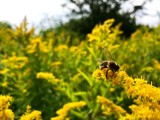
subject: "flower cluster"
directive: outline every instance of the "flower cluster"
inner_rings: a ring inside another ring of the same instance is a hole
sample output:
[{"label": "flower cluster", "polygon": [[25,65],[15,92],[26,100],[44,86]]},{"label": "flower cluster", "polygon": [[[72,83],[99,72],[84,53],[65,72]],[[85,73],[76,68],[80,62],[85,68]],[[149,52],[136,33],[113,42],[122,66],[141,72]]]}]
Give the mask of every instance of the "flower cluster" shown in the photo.
[{"label": "flower cluster", "polygon": [[28,62],[28,58],[26,57],[19,57],[13,54],[13,56],[6,58],[0,61],[0,65],[1,64],[5,66],[4,70],[1,70],[1,73],[5,73],[9,71],[9,69],[19,69],[24,67]]},{"label": "flower cluster", "polygon": [[101,96],[97,96],[98,103],[102,104],[101,105],[101,109],[102,109],[104,115],[108,115],[115,114],[118,118],[119,116],[120,115],[125,115],[127,112],[121,107],[113,103],[113,102],[106,98]]},{"label": "flower cluster", "polygon": [[31,112],[31,107],[29,106],[27,106],[26,113],[25,114],[21,116],[20,120],[42,120],[41,117],[41,112],[37,110],[35,110]]},{"label": "flower cluster", "polygon": [[14,112],[13,114],[12,110],[9,109],[10,103],[12,101],[12,97],[8,96],[6,96],[0,95],[0,119],[3,120],[14,120]]},{"label": "flower cluster", "polygon": [[108,68],[103,68],[102,70],[98,69],[95,70],[92,74],[92,76],[96,78],[97,79],[111,79],[116,77],[117,76],[117,72],[115,72],[111,70]]},{"label": "flower cluster", "polygon": [[59,109],[56,113],[59,115],[56,117],[51,118],[51,120],[59,120],[57,119],[62,120],[64,120],[67,116],[69,111],[76,108],[80,108],[86,106],[86,102],[84,101],[80,101],[78,102],[74,102],[68,103],[63,106],[63,108]]},{"label": "flower cluster", "polygon": [[[132,110],[132,112],[131,114],[127,113],[128,114],[123,115],[123,118],[127,118],[143,119],[160,119],[160,115],[158,114],[160,111],[160,92],[160,88],[158,88],[147,83],[147,81],[141,78],[133,78],[128,76],[126,72],[122,71],[121,71],[116,75],[118,76],[114,77],[111,79],[110,80],[114,85],[118,85],[124,88],[124,90],[128,97],[131,97],[134,101],[136,103],[128,107]],[[105,114],[110,114],[109,113],[110,110],[112,114],[113,113],[115,112],[112,111],[117,111],[116,113],[120,113],[119,110],[117,110],[117,107],[113,107],[112,102],[102,97],[98,96],[98,99],[99,103],[103,103],[103,107],[102,105]],[[96,70],[94,74],[97,73],[97,70]],[[125,113],[124,111],[121,113]],[[99,77],[98,74],[97,77]],[[103,78],[102,76],[101,80]],[[109,110],[108,108],[109,106]],[[106,112],[107,110],[107,113]]]},{"label": "flower cluster", "polygon": [[[138,30],[129,38],[124,38],[118,35],[122,33],[119,29],[120,25],[115,26],[114,19],[107,19],[104,23],[96,25],[92,32],[87,35],[85,40],[81,40],[81,37],[74,37],[76,34],[72,36],[68,36],[69,31],[60,32],[60,29],[43,29],[38,33],[34,34],[34,26],[29,30],[26,17],[22,23],[14,28],[0,26],[0,89],[1,94],[10,94],[14,99],[12,106],[8,107],[11,100],[8,96],[1,96],[1,108],[0,119],[14,118],[17,119],[41,119],[41,112],[36,110],[40,110],[43,111],[43,119],[49,119],[57,113],[57,117],[53,117],[52,120],[59,120],[76,119],[91,120],[114,119],[114,115],[118,119],[149,119],[156,120],[160,119],[159,115],[160,109],[160,92],[159,88],[160,84],[159,78],[160,72],[160,59],[159,55],[160,51],[160,27],[158,28],[149,29],[144,27]],[[108,61],[110,60],[115,60],[120,66],[120,70],[116,71],[107,64],[106,68],[97,69],[100,61]],[[35,110],[31,111],[29,107],[27,107],[27,111],[24,115],[24,109],[28,104],[34,106]],[[79,108],[83,106],[87,106],[82,109]],[[14,113],[10,110],[13,107]],[[143,76],[144,79],[138,76]]]},{"label": "flower cluster", "polygon": [[40,37],[30,40],[30,44],[28,45],[27,45],[26,49],[29,54],[32,54],[38,52],[36,51],[41,51],[43,53],[47,53],[49,51],[47,42],[42,41],[42,39],[43,38]]},{"label": "flower cluster", "polygon": [[54,76],[53,75],[52,73],[44,72],[40,72],[36,74],[38,75],[36,77],[40,79],[41,77],[41,79],[45,79],[49,81],[48,82],[52,83],[54,83],[52,84],[62,81],[58,79]]}]

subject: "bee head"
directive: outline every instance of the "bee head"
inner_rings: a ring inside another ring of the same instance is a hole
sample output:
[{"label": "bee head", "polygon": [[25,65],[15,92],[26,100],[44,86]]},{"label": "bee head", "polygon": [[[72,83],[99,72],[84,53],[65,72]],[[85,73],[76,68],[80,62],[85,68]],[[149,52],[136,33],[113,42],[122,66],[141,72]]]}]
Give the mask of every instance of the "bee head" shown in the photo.
[{"label": "bee head", "polygon": [[116,62],[112,61],[111,63],[110,61],[109,68],[115,71],[118,71],[119,70],[119,66]]}]

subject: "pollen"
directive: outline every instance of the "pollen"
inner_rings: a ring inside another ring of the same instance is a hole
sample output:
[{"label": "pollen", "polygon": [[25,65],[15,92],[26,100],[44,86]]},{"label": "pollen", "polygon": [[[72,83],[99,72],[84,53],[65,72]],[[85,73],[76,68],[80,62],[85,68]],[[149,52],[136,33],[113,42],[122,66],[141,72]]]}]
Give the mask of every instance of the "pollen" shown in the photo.
[{"label": "pollen", "polygon": [[93,72],[92,76],[96,78],[97,79],[105,79],[106,78],[106,74],[105,76],[106,72],[106,69],[101,69],[103,70],[97,69]]}]

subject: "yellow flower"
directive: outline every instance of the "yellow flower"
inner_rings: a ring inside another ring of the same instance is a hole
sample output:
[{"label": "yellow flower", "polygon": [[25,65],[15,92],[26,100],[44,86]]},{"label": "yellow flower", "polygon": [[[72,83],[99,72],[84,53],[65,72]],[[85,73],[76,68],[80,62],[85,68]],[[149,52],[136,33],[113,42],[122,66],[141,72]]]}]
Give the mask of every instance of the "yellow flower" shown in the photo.
[{"label": "yellow flower", "polygon": [[92,76],[96,78],[97,79],[106,79],[106,72],[105,74],[106,70],[105,69],[101,70],[100,69],[96,69],[92,74]]},{"label": "yellow flower", "polygon": [[70,108],[70,109],[74,108],[78,108],[82,107],[86,105],[86,102],[82,101],[78,101],[80,102],[74,102],[68,103],[63,106],[65,108]]},{"label": "yellow flower", "polygon": [[3,120],[14,120],[14,112],[13,114],[12,110],[8,109],[8,108],[10,104],[11,103],[8,103],[12,101],[12,97],[8,96],[6,96],[0,95],[0,119]]},{"label": "yellow flower", "polygon": [[29,105],[27,105],[26,110],[26,114],[27,114],[31,113],[31,106]]},{"label": "yellow flower", "polygon": [[53,73],[42,72],[38,72],[40,73],[37,73],[37,78],[52,79],[55,77],[51,74]]},{"label": "yellow flower", "polygon": [[77,102],[71,102],[64,105],[63,108],[60,109],[56,112],[58,116],[56,117],[54,117],[51,119],[55,120],[53,119],[58,120],[59,117],[61,119],[59,120],[63,119],[63,120],[67,117],[68,113],[71,109],[78,108],[80,108],[86,105],[86,102],[84,101],[81,101]]},{"label": "yellow flower", "polygon": [[0,74],[4,74],[3,75],[7,73],[8,71],[9,73],[9,69],[8,68],[4,68],[6,69],[0,70]]},{"label": "yellow flower", "polygon": [[134,82],[133,78],[129,77],[125,77],[124,80],[124,84],[125,88],[127,88],[134,84]]},{"label": "yellow flower", "polygon": [[66,115],[67,117],[68,111],[69,113],[69,108],[65,107],[64,109],[64,107],[62,108],[57,111],[56,110],[56,114],[64,118]]},{"label": "yellow flower", "polygon": [[140,36],[142,33],[140,29],[139,29],[135,31],[131,36],[132,39],[134,39]]},{"label": "yellow flower", "polygon": [[75,53],[78,49],[78,47],[76,46],[72,46],[68,49],[70,49],[70,52]]},{"label": "yellow flower", "polygon": [[44,53],[46,53],[50,50],[49,49],[47,42],[41,40],[43,39],[40,37],[38,37],[30,40],[30,44],[26,46],[28,47],[26,47],[27,53],[31,54],[37,52],[35,51],[40,51]]},{"label": "yellow flower", "polygon": [[55,83],[60,82],[62,81],[56,78],[55,79],[55,75],[54,77],[52,73],[44,72],[40,72],[38,73],[37,73],[36,77],[40,79],[41,77],[41,79],[45,79],[49,81],[48,82],[55,84]]},{"label": "yellow flower", "polygon": [[122,85],[123,81],[123,80],[126,75],[124,71],[118,71],[120,72],[115,72],[114,75],[111,80],[112,84],[117,85]]},{"label": "yellow flower", "polygon": [[62,116],[58,116],[56,117],[52,117],[51,120],[64,120],[64,117]]},{"label": "yellow flower", "polygon": [[114,37],[115,39],[116,34],[115,36],[115,33],[111,33],[112,30],[110,28],[113,23],[114,23],[114,19],[109,19],[105,21],[103,25],[99,24],[100,25],[96,25],[92,31],[92,33],[88,34],[87,37],[89,42],[92,43],[97,43],[99,44],[95,44],[99,46],[100,43],[104,41],[104,40],[108,42],[109,41],[111,41]]},{"label": "yellow flower", "polygon": [[26,108],[26,110],[25,114],[23,114],[20,118],[20,120],[42,120],[41,115],[41,111],[35,110],[31,111],[31,106],[28,105]]},{"label": "yellow flower", "polygon": [[54,51],[61,51],[69,49],[68,48],[68,46],[66,45],[62,45],[64,44],[60,45],[54,49],[56,50]]},{"label": "yellow flower", "polygon": [[129,77],[125,71],[119,71],[116,76],[111,79],[111,82],[116,85],[118,85],[124,88],[124,90],[127,95],[127,96],[132,98],[136,104],[137,105],[131,105],[130,108],[132,111],[132,113],[130,114],[126,113],[120,106],[116,106],[114,103],[107,99],[103,97],[99,96],[97,97],[98,101],[98,102],[102,104],[102,108],[103,114],[108,115],[115,113],[117,116],[116,112],[117,113],[116,111],[122,111],[118,113],[123,113],[120,118],[121,120],[126,119],[132,120],[132,118],[135,119],[150,119],[148,120],[156,119],[154,120],[160,119],[160,114],[159,116],[160,110],[160,88],[158,88],[147,83],[147,81],[141,78],[135,78]]},{"label": "yellow flower", "polygon": [[42,120],[41,117],[41,112],[36,110],[35,110],[32,112],[21,116],[20,120]]},{"label": "yellow flower", "polygon": [[14,112],[13,114],[12,110],[8,109],[4,109],[6,110],[0,111],[0,120],[14,120]]},{"label": "yellow flower", "polygon": [[97,96],[97,99],[98,103],[99,103],[103,106],[101,106],[103,113],[103,114],[107,115],[114,114],[118,116],[119,118],[120,113],[122,115],[126,114],[126,111],[121,107],[113,103],[113,102],[106,98],[101,96]]},{"label": "yellow flower", "polygon": [[8,86],[8,82],[6,81],[5,80],[2,84],[3,87],[7,87]]},{"label": "yellow flower", "polygon": [[28,91],[25,89],[23,89],[22,92],[25,93]]},{"label": "yellow flower", "polygon": [[104,24],[108,24],[106,25],[110,26],[116,21],[113,19],[109,19],[105,21]]},{"label": "yellow flower", "polygon": [[160,62],[158,60],[154,59],[153,60],[154,68],[158,69],[159,71],[160,69]]},{"label": "yellow flower", "polygon": [[154,110],[149,106],[147,104],[143,104],[141,105],[132,105],[129,107],[133,112],[132,117],[137,118],[135,119],[140,119],[147,120],[145,119],[152,120],[159,120],[160,118],[159,110],[155,109],[157,110]]},{"label": "yellow flower", "polygon": [[117,49],[121,46],[118,44],[114,45],[110,45],[108,46],[108,50],[111,51],[115,49]]},{"label": "yellow flower", "polygon": [[52,63],[51,66],[53,67],[58,66],[62,64],[62,62],[58,61],[56,61]]},{"label": "yellow flower", "polygon": [[113,87],[109,89],[110,92],[114,92],[115,90]]},{"label": "yellow flower", "polygon": [[11,100],[12,102],[12,97],[8,96],[6,96],[0,95],[0,110],[3,110],[8,108],[10,104],[9,103]]},{"label": "yellow flower", "polygon": [[4,59],[1,61],[3,65],[4,64],[7,68],[3,69],[6,70],[2,72],[8,72],[9,71],[8,68],[14,68],[12,69],[17,68],[15,69],[23,68],[28,62],[28,58],[26,57],[19,57],[15,55],[12,56],[7,59]]}]

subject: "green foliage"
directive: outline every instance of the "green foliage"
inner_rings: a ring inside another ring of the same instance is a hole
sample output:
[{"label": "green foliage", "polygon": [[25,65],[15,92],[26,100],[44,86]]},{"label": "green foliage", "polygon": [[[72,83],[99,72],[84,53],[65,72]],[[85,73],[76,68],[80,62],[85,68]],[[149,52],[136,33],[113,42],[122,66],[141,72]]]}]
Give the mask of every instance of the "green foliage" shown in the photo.
[{"label": "green foliage", "polygon": [[[25,111],[26,106],[31,104],[32,108],[42,111],[42,118],[47,120],[56,115],[57,110],[63,107],[63,105],[72,102],[81,101],[85,101],[87,105],[82,108],[72,109],[68,114],[68,118],[73,119],[97,120],[112,119],[116,119],[114,115],[108,116],[104,116],[97,101],[97,95],[104,96],[108,98],[118,105],[119,105],[129,112],[128,106],[134,102],[126,96],[123,90],[120,86],[112,86],[111,83],[102,80],[98,80],[92,76],[93,71],[97,69],[99,65],[98,59],[108,60],[107,53],[103,50],[108,47],[114,59],[120,66],[120,70],[126,70],[131,75],[137,77],[142,77],[152,82],[155,86],[160,86],[159,78],[160,70],[160,55],[159,57],[160,49],[160,38],[159,34],[160,28],[156,28],[152,30],[148,30],[147,28],[142,28],[138,30],[126,41],[120,39],[119,36],[122,32],[119,30],[119,26],[111,27],[114,20],[108,20],[102,25],[97,25],[90,34],[87,35],[87,39],[84,41],[76,40],[80,44],[74,43],[70,44],[71,39],[63,33],[57,35],[55,31],[51,30],[39,35],[34,33],[34,28],[27,29],[27,23],[26,19],[15,29],[7,28],[4,32],[4,29],[0,28],[0,34],[1,42],[0,51],[0,94],[10,94],[14,99],[11,107],[15,114],[15,118],[18,119]],[[38,77],[41,72],[42,76]]]},{"label": "green foliage", "polygon": [[2,22],[4,21],[1,22],[0,20],[0,28],[3,29],[7,28],[11,28],[11,25],[7,22]]}]

